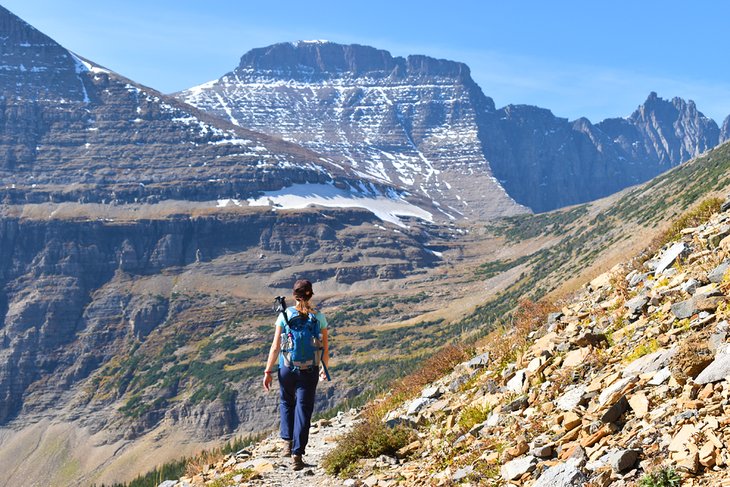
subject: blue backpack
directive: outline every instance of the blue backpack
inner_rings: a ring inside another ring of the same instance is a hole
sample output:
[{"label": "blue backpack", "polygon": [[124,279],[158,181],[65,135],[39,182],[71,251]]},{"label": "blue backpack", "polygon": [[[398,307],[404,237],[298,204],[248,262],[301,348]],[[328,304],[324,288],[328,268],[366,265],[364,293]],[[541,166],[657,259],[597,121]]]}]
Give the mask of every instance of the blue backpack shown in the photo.
[{"label": "blue backpack", "polygon": [[284,365],[293,370],[307,369],[311,367],[318,368],[320,364],[323,349],[320,334],[320,325],[315,315],[311,313],[303,314],[298,312],[289,319],[286,311],[283,311],[285,324],[281,339],[281,353]]}]

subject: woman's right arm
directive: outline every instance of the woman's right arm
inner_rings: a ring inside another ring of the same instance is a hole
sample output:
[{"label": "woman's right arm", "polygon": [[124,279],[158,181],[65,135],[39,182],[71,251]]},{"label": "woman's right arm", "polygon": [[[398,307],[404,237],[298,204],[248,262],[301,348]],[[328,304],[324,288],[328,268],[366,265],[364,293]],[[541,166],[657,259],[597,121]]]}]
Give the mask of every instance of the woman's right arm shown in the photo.
[{"label": "woman's right arm", "polygon": [[275,333],[269,353],[264,373],[263,384],[264,389],[269,392],[272,381],[272,376],[274,372],[274,367],[278,358],[280,348],[281,336],[282,331],[281,326],[277,325],[275,328]]}]

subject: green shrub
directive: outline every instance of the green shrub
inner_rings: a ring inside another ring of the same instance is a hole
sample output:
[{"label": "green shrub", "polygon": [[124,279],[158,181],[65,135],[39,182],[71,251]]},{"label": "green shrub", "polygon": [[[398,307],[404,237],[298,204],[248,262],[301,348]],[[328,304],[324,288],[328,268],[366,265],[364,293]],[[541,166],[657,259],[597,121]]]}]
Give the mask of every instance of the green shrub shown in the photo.
[{"label": "green shrub", "polygon": [[661,347],[656,339],[652,339],[638,345],[630,354],[625,357],[625,363],[630,363],[639,358],[654,352],[658,350]]},{"label": "green shrub", "polygon": [[322,465],[330,475],[346,475],[352,471],[357,464],[358,460],[365,458],[375,458],[383,454],[393,456],[401,448],[416,439],[414,430],[402,425],[398,425],[392,428],[376,418],[370,418],[355,426],[349,434],[340,439],[336,448],[327,454],[322,461]]},{"label": "green shrub", "polygon": [[673,468],[663,468],[646,474],[639,481],[639,487],[681,487],[681,478]]},{"label": "green shrub", "polygon": [[483,422],[487,419],[491,411],[491,407],[484,407],[474,405],[476,406],[468,406],[463,409],[458,421],[458,424],[463,431],[468,431],[474,426]]},{"label": "green shrub", "polygon": [[234,472],[229,473],[207,484],[207,487],[228,487],[229,485],[238,484],[233,482],[233,478],[238,475],[243,475],[241,482],[245,482],[254,478],[257,474],[253,469],[247,468],[246,469],[238,470]]},{"label": "green shrub", "polygon": [[719,212],[723,200],[716,197],[710,197],[705,199],[696,206],[683,214],[673,221],[669,228],[658,237],[658,248],[669,242],[681,238],[681,231],[686,228],[698,226],[708,221],[713,214]]}]

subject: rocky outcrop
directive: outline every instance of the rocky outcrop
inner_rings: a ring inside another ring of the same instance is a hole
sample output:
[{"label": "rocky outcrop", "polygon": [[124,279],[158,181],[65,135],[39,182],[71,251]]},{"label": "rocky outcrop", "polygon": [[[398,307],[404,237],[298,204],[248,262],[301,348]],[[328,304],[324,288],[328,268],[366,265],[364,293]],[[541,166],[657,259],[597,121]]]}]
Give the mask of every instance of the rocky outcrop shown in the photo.
[{"label": "rocky outcrop", "polygon": [[219,79],[178,93],[176,97],[240,126],[280,136],[326,155],[373,176],[405,187],[438,203],[453,216],[473,214],[485,218],[516,213],[516,206],[501,193],[504,187],[511,199],[538,212],[597,199],[646,180],[717,145],[720,139],[718,126],[699,112],[693,103],[676,98],[668,102],[653,94],[627,119],[610,119],[595,125],[583,118],[572,122],[555,116],[548,110],[526,105],[510,105],[499,110],[474,82],[466,64],[423,56],[393,57],[386,51],[359,45],[343,45],[321,41],[276,44],[246,52],[237,68]]},{"label": "rocky outcrop", "polygon": [[720,143],[726,142],[730,137],[730,116],[727,116],[723,122],[720,132]]},{"label": "rocky outcrop", "polygon": [[495,175],[511,196],[536,211],[543,211],[590,200],[611,194],[625,187],[649,179],[653,174],[641,164],[634,168],[622,163],[622,154],[608,137],[585,118],[570,122],[566,119],[555,117],[549,110],[525,105],[510,105],[499,110],[495,114],[483,117],[482,137],[485,141],[485,152],[494,169]]},{"label": "rocky outcrop", "polygon": [[661,98],[653,91],[644,103],[626,119],[607,119],[596,126],[615,141],[621,148],[628,160],[651,161],[660,166],[671,167],[693,158],[717,145],[720,141],[720,130],[715,122],[698,111],[694,102],[675,97],[670,101]]}]

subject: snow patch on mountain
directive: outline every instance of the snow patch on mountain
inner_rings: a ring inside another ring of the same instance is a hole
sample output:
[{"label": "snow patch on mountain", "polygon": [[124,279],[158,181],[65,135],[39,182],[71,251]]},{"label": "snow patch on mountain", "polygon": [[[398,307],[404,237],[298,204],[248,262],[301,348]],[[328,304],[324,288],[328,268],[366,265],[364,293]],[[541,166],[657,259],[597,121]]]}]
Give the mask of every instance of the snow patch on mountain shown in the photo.
[{"label": "snow patch on mountain", "polygon": [[[300,209],[312,206],[318,206],[344,208],[365,208],[382,220],[404,228],[407,226],[400,217],[414,217],[431,222],[433,218],[432,214],[404,200],[401,196],[394,193],[385,194],[365,188],[361,191],[354,191],[337,188],[329,184],[297,184],[277,191],[264,192],[260,197],[247,199],[249,206],[269,206],[275,209]],[[230,204],[241,206],[237,200],[220,200],[217,207],[224,207]]]}]

